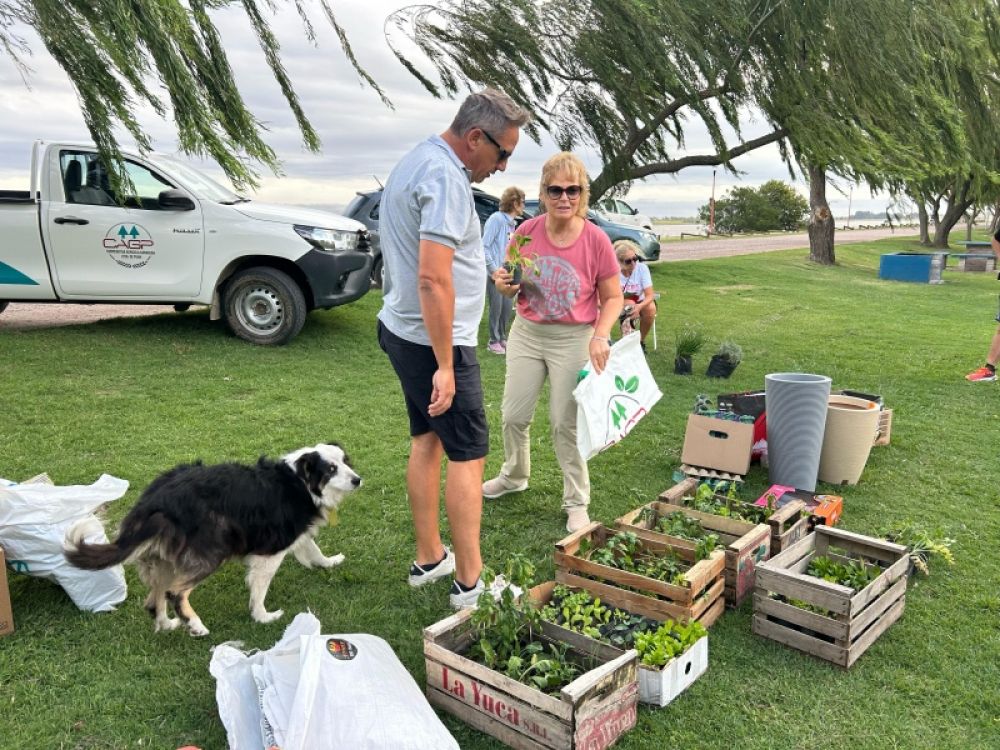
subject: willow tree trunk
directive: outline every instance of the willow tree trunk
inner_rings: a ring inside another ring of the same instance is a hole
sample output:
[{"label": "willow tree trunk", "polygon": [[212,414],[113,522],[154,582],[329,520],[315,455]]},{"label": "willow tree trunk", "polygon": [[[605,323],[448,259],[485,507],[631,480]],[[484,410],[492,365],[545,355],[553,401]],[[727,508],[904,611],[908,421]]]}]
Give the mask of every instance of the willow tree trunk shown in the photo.
[{"label": "willow tree trunk", "polygon": [[922,201],[917,203],[918,211],[920,239],[920,244],[926,246],[930,246],[931,242],[929,232],[929,219],[926,206]]},{"label": "willow tree trunk", "polygon": [[825,195],[825,172],[823,168],[810,164],[809,169],[810,197],[810,217],[808,227],[808,232],[810,243],[810,260],[823,265],[835,265],[834,239],[835,223]]},{"label": "willow tree trunk", "polygon": [[949,234],[972,204],[974,202],[970,200],[957,203],[949,203],[948,207],[935,229],[935,233],[933,243],[933,247],[940,249],[948,249]]}]

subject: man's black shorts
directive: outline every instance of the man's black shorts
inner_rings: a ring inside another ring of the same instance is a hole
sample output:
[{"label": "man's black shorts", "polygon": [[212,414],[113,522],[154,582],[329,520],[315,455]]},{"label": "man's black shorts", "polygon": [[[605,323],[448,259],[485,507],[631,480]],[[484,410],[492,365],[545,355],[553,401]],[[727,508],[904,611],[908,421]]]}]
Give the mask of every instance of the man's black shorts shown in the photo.
[{"label": "man's black shorts", "polygon": [[485,413],[479,364],[477,360],[475,347],[453,346],[454,373],[456,392],[450,409],[438,417],[431,417],[427,411],[431,400],[432,378],[438,367],[432,347],[407,341],[393,334],[378,320],[377,329],[379,344],[386,353],[401,383],[409,416],[411,436],[419,436],[432,431],[438,436],[449,459],[453,461],[467,461],[485,457],[488,452],[489,435]]}]

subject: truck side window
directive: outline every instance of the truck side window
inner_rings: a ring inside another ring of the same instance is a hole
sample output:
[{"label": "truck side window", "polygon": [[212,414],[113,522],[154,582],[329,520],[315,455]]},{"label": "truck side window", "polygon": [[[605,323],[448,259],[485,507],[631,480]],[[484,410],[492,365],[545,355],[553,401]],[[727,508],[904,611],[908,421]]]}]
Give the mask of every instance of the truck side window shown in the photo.
[{"label": "truck side window", "polygon": [[125,170],[134,185],[135,192],[125,196],[123,201],[119,201],[111,186],[108,173],[96,153],[65,150],[60,153],[60,162],[66,203],[113,206],[118,205],[149,210],[159,210],[158,198],[160,191],[175,187],[166,180],[145,167],[132,161],[125,161]]}]

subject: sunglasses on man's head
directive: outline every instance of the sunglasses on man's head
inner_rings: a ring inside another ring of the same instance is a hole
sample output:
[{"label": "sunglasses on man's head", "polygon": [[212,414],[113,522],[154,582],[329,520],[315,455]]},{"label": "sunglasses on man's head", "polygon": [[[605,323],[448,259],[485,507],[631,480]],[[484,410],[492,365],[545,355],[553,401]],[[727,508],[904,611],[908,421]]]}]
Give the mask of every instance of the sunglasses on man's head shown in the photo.
[{"label": "sunglasses on man's head", "polygon": [[564,186],[550,185],[546,187],[546,193],[549,198],[556,200],[560,198],[564,193],[570,200],[574,200],[580,197],[582,190],[581,186],[577,185]]},{"label": "sunglasses on man's head", "polygon": [[495,138],[486,131],[481,129],[481,131],[486,137],[498,150],[498,162],[502,162],[508,160],[512,154],[512,153],[503,148],[496,140]]}]

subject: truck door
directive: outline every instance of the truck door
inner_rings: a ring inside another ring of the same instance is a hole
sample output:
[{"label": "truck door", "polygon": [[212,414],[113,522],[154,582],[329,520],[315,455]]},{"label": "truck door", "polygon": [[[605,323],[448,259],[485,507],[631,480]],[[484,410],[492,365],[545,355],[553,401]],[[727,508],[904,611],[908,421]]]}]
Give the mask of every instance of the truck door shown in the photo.
[{"label": "truck door", "polygon": [[95,151],[64,149],[59,151],[59,164],[63,190],[61,202],[57,185],[50,192],[51,199],[43,211],[43,225],[60,297],[86,299],[98,297],[153,298],[173,301],[196,297],[201,287],[204,244],[203,217],[199,202],[193,199],[194,210],[162,210],[157,199],[161,191],[177,187],[162,175],[135,161],[127,161],[125,167],[136,191],[121,201],[113,194],[106,172]]}]

